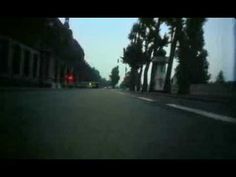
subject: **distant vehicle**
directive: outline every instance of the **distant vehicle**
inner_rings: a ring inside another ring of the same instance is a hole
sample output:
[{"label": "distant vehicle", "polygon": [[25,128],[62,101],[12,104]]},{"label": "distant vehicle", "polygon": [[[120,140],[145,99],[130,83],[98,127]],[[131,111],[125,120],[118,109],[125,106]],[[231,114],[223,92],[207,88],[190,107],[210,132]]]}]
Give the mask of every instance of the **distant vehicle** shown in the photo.
[{"label": "distant vehicle", "polygon": [[99,88],[99,83],[97,82],[89,82],[89,88]]},{"label": "distant vehicle", "polygon": [[76,87],[79,88],[99,88],[99,82],[95,82],[91,81],[92,82],[80,82],[76,84]]}]

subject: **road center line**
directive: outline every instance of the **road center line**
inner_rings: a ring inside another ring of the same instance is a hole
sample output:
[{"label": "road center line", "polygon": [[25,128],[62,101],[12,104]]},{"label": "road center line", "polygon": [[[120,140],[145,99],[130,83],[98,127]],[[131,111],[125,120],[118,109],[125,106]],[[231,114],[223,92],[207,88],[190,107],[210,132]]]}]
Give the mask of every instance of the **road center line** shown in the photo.
[{"label": "road center line", "polygon": [[232,123],[236,123],[236,118],[226,116],[213,113],[197,109],[187,107],[174,104],[168,104],[166,105],[172,107],[186,111],[191,112],[207,117],[215,119],[215,120],[219,120]]},{"label": "road center line", "polygon": [[155,102],[155,100],[149,99],[150,98],[140,97],[136,97],[139,99],[151,102]]}]

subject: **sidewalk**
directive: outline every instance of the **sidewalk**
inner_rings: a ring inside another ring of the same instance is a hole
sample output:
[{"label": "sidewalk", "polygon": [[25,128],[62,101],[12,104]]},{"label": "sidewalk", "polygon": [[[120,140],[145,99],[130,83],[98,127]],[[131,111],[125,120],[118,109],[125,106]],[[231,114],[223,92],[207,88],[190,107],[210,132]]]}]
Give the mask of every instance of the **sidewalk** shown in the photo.
[{"label": "sidewalk", "polygon": [[6,91],[4,92],[11,91],[54,91],[59,90],[57,91],[61,90],[65,90],[70,88],[49,88],[41,87],[43,88],[37,87],[0,87],[0,91]]},{"label": "sidewalk", "polygon": [[155,100],[155,103],[161,105],[174,104],[202,110],[227,116],[235,117],[236,119],[236,100],[232,98],[213,97],[207,96],[202,96],[182,95],[174,95],[170,94],[153,92],[149,93],[134,92],[128,91],[123,91],[134,96],[139,97],[144,97],[150,99]]},{"label": "sidewalk", "polygon": [[143,92],[145,93],[139,92],[135,92],[127,91],[123,90],[126,92],[132,94],[136,94],[150,97],[157,97],[155,96],[162,97],[167,97],[181,99],[193,100],[197,101],[210,102],[215,102],[228,103],[232,103],[232,102],[236,103],[236,98],[230,97],[215,96],[199,95],[184,95],[172,94],[157,92]]}]

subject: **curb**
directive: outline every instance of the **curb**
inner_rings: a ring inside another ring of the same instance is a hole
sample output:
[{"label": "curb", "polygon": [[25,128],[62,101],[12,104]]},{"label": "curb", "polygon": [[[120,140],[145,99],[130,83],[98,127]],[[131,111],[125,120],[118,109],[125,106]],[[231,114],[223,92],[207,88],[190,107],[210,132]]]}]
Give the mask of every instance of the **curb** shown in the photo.
[{"label": "curb", "polygon": [[205,102],[221,102],[228,103],[230,100],[227,98],[209,98],[202,96],[187,96],[171,95],[162,95],[158,94],[154,96],[163,96],[175,98],[180,99],[193,100]]},{"label": "curb", "polygon": [[67,88],[23,88],[11,87],[9,88],[0,88],[0,91],[58,91],[67,90]]},{"label": "curb", "polygon": [[146,96],[154,96],[169,97],[179,99],[192,100],[206,102],[215,102],[228,103],[232,101],[232,97],[231,99],[229,98],[209,98],[202,96],[186,96],[174,95],[168,94],[152,93],[147,93],[137,92],[123,91],[130,94],[136,94]]}]

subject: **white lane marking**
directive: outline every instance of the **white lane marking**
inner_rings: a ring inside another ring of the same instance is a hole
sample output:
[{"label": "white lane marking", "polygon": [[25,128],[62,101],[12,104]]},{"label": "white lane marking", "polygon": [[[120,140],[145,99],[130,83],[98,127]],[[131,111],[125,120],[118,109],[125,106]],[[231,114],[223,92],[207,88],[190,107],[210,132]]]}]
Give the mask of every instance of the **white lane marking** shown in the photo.
[{"label": "white lane marking", "polygon": [[155,102],[155,100],[149,99],[150,98],[140,97],[136,97],[139,99],[151,102]]},{"label": "white lane marking", "polygon": [[120,92],[116,92],[122,95],[126,95],[127,94]]},{"label": "white lane marking", "polygon": [[[129,95],[131,97],[137,98],[143,100],[151,102],[155,102],[156,101],[148,98],[142,97],[138,97],[133,95]],[[126,94],[122,92],[118,92],[120,91],[116,92],[119,93],[119,94],[127,96],[127,94]]]},{"label": "white lane marking", "polygon": [[[143,100],[151,102],[155,102],[156,101],[148,98],[143,97],[139,97],[132,95],[128,95],[131,97],[137,98]],[[127,96],[127,94],[122,92],[118,92],[120,91],[116,92],[119,93],[119,94]]]},{"label": "white lane marking", "polygon": [[197,109],[187,107],[174,104],[168,104],[166,105],[172,107],[183,110],[190,112],[191,112],[204,116],[215,119],[215,120],[219,120],[227,122],[236,123],[236,118],[226,116],[213,113]]}]

